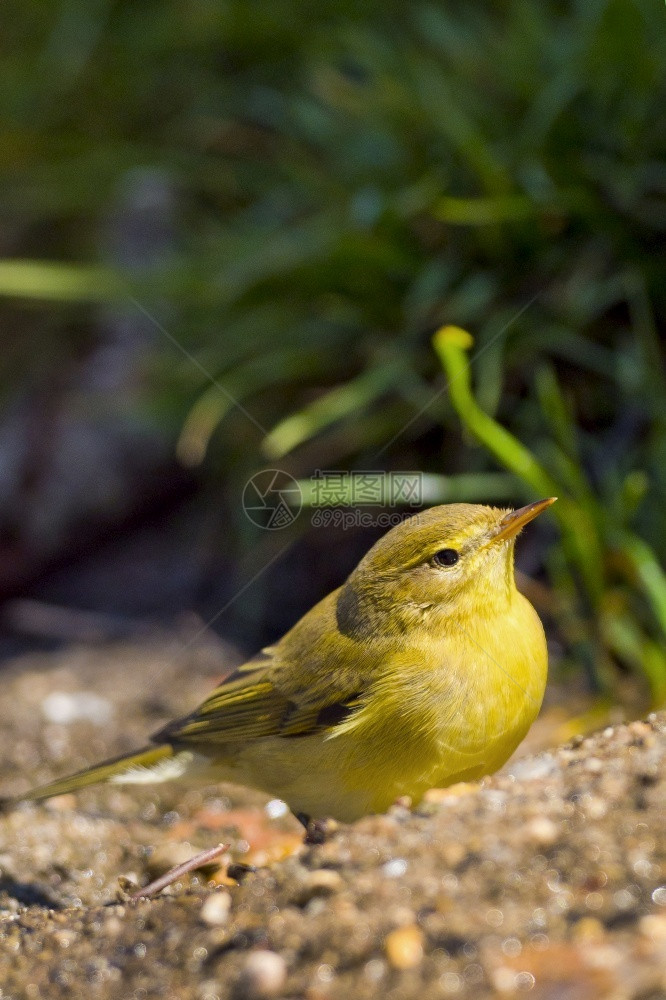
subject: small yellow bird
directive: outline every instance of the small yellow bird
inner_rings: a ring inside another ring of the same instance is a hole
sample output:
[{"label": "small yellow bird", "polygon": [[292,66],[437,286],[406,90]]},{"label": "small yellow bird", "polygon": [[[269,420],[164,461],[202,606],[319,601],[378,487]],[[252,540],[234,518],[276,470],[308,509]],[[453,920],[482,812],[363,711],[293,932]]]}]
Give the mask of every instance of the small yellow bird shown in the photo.
[{"label": "small yellow bird", "polygon": [[521,528],[555,501],[551,497],[513,511],[468,504],[438,506],[407,519],[383,536],[369,551],[343,585],[311,609],[283,638],[229,675],[194,712],[166,726],[152,737],[155,745],[32,790],[20,798],[40,800],[102,781],[125,783],[157,782],[186,776],[253,786],[285,801],[296,814],[351,821],[367,813],[383,811],[404,794],[417,803],[427,789],[480,778],[502,766],[523,738],[540,709],[547,676],[547,653],[543,627],[532,605],[516,589],[513,565],[514,541]]}]

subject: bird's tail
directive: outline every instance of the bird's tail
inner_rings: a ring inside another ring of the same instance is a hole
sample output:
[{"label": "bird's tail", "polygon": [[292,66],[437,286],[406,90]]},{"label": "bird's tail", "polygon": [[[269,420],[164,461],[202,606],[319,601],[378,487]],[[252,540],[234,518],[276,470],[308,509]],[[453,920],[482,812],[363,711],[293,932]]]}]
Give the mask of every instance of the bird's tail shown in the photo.
[{"label": "bird's tail", "polygon": [[142,782],[159,781],[178,776],[179,767],[169,767],[171,761],[179,755],[169,743],[146,747],[133,753],[108,760],[97,765],[33,789],[13,799],[0,800],[0,807],[6,808],[12,804],[27,800],[38,801],[55,796],[72,792],[92,784],[108,781],[121,782]]}]

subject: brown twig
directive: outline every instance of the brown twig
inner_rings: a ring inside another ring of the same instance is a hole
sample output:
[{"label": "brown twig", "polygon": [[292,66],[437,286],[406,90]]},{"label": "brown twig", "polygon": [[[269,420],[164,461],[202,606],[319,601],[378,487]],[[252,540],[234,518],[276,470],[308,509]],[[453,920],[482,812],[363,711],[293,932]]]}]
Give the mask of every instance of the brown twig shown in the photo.
[{"label": "brown twig", "polygon": [[206,866],[218,858],[227,850],[229,845],[219,844],[217,846],[198,853],[187,861],[168,870],[164,875],[138,890],[130,896],[130,901],[135,902],[143,898],[149,898],[154,896],[181,876],[201,867]]}]

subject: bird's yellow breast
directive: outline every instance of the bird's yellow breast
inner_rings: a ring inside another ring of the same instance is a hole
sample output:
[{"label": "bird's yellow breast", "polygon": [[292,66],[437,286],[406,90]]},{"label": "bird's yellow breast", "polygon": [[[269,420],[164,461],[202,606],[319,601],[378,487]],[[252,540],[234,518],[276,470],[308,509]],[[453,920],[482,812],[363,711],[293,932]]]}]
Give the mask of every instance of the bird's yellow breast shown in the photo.
[{"label": "bird's yellow breast", "polygon": [[509,608],[499,617],[474,616],[449,627],[444,637],[401,651],[375,681],[362,709],[327,734],[317,733],[294,741],[275,737],[246,746],[235,763],[235,780],[260,786],[285,799],[293,810],[350,821],[366,813],[384,811],[402,794],[418,801],[428,788],[445,786],[491,773],[503,764],[519,744],[539,711],[546,682],[547,656],[542,625],[528,601],[517,593]]}]

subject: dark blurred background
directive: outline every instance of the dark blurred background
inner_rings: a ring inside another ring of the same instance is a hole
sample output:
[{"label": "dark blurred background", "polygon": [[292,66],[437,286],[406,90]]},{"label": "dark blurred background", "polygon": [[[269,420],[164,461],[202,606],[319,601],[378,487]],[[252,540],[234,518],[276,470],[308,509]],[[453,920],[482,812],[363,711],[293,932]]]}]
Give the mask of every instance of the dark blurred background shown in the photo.
[{"label": "dark blurred background", "polygon": [[477,404],[523,443],[568,501],[559,525],[538,522],[519,546],[522,581],[547,623],[557,666],[612,699],[631,691],[655,705],[666,699],[666,379],[662,362],[666,302],[666,8],[652,0],[480,4],[325,0],[309,7],[290,0],[149,2],[4,2],[0,35],[1,180],[0,265],[0,653],[77,638],[89,640],[205,623],[248,650],[276,637],[319,597],[339,584],[381,528],[313,527],[308,506],[283,530],[262,531],[242,511],[247,478],[265,468],[282,469],[306,485],[316,470],[415,470],[425,473],[427,503],[465,500],[517,505],[536,498],[534,484],[470,429],[453,405],[431,338],[442,324],[457,324],[473,333],[472,375]]}]

